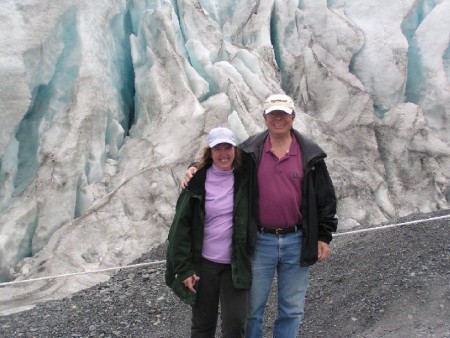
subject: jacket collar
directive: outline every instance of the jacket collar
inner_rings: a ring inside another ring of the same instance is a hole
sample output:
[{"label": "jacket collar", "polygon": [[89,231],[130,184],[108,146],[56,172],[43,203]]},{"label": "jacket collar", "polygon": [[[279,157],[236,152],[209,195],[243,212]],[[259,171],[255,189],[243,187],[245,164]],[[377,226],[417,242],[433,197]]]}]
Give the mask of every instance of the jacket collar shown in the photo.
[{"label": "jacket collar", "polygon": [[[294,135],[299,143],[303,158],[305,164],[309,164],[312,161],[318,159],[323,159],[327,156],[323,149],[314,142],[301,134],[296,130],[292,129]],[[240,145],[241,149],[245,152],[250,153],[255,155],[258,162],[264,145],[265,140],[269,133],[268,129],[250,137]]]}]

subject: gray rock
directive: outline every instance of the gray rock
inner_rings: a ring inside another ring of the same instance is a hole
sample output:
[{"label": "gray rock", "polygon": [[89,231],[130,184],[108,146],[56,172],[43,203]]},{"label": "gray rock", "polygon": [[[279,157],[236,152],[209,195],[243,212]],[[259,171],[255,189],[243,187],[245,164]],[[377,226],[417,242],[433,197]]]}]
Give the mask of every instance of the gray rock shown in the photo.
[{"label": "gray rock", "polygon": [[[306,302],[306,313],[302,328],[302,338],[379,337],[423,337],[450,338],[450,246],[450,218],[356,234],[340,235],[333,240],[330,260],[311,267],[310,285]],[[108,281],[77,293],[68,298],[39,304],[31,310],[0,317],[0,337],[123,337],[184,338],[190,336],[190,307],[180,302],[164,283],[164,264],[147,268],[122,269]],[[276,314],[275,301],[275,291],[270,296],[266,314],[265,337],[269,337]],[[162,245],[140,258],[136,263],[164,260],[166,247]],[[448,210],[436,213],[411,216],[397,221],[406,221],[450,214]],[[272,289],[276,290],[276,280]]]}]

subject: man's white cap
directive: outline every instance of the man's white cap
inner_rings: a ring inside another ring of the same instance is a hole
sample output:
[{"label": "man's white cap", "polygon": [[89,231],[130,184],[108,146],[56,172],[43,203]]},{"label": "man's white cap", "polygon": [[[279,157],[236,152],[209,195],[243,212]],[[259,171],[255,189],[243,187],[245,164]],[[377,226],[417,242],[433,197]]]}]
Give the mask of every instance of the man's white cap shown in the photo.
[{"label": "man's white cap", "polygon": [[233,133],[230,129],[226,128],[218,127],[220,128],[215,128],[210,131],[208,135],[208,144],[211,148],[221,143],[227,143],[236,146],[236,141],[235,137]]},{"label": "man's white cap", "polygon": [[264,104],[264,114],[267,114],[273,111],[280,110],[285,112],[288,114],[292,114],[292,113],[294,109],[294,102],[289,96],[280,94],[274,94],[276,95],[272,95],[267,98]]}]

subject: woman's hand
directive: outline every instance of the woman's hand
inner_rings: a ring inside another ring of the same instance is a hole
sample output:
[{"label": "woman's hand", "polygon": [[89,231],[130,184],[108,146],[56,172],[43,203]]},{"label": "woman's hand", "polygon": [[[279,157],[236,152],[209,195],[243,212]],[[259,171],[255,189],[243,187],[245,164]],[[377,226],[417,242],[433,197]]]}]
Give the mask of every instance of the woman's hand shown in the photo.
[{"label": "woman's hand", "polygon": [[187,278],[183,281],[183,283],[191,292],[196,293],[196,291],[194,287],[200,279],[196,274],[193,275]]}]

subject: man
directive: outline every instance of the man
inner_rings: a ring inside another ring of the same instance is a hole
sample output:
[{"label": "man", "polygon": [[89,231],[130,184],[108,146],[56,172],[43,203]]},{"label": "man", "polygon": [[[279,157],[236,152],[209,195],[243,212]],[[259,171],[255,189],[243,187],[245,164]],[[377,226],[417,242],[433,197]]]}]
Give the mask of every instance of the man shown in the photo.
[{"label": "man", "polygon": [[275,271],[278,276],[278,314],[274,324],[273,338],[296,338],[304,315],[304,305],[306,292],[308,285],[308,267],[318,261],[323,262],[329,255],[329,244],[332,239],[331,233],[337,229],[336,208],[336,199],[333,185],[324,161],[326,154],[319,146],[306,138],[293,128],[295,113],[293,100],[287,95],[273,95],[268,97],[264,104],[264,120],[268,129],[247,139],[239,146],[243,151],[251,156],[257,183],[255,216],[257,228],[255,249],[252,260],[253,281],[249,296],[249,309],[246,338],[262,337],[264,312]]},{"label": "man", "polygon": [[[244,162],[252,168],[254,187],[253,196],[254,200],[255,242],[252,263],[253,281],[249,296],[249,309],[247,321],[246,338],[262,337],[264,313],[275,272],[278,278],[278,312],[273,331],[273,338],[296,338],[304,315],[305,297],[308,285],[309,267],[317,261],[322,263],[329,255],[329,244],[337,227],[336,210],[336,199],[333,185],[324,160],[327,154],[316,144],[292,128],[295,117],[294,102],[289,96],[277,94],[269,96],[265,102],[263,115],[267,130],[250,137],[239,146],[252,159]],[[185,182],[191,174],[186,174]]]}]

